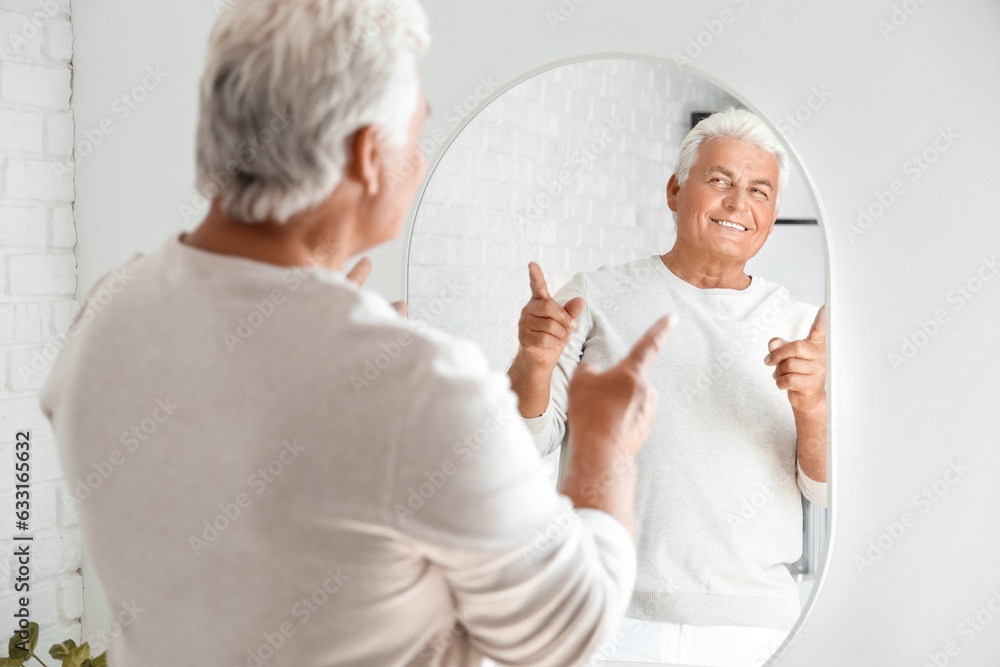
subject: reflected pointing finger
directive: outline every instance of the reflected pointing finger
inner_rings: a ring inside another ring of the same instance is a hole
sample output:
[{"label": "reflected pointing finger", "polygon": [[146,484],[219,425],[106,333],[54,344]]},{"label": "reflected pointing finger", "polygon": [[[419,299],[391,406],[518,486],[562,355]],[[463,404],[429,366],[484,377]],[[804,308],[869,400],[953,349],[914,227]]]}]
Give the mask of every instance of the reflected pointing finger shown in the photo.
[{"label": "reflected pointing finger", "polygon": [[814,342],[821,343],[825,342],[826,333],[825,304],[820,307],[808,334],[807,333],[807,338],[814,341]]},{"label": "reflected pointing finger", "polygon": [[532,298],[544,299],[549,298],[549,293],[547,289],[547,285],[542,271],[539,265],[534,262],[530,262],[528,266],[529,272],[529,282],[532,294]]}]

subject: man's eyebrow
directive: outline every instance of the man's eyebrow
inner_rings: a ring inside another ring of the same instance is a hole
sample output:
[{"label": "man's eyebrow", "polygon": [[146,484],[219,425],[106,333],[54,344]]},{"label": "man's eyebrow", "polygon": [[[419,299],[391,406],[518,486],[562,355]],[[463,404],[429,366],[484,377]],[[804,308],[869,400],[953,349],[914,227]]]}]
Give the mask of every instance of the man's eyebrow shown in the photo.
[{"label": "man's eyebrow", "polygon": [[[736,180],[735,174],[726,168],[719,165],[714,165],[709,167],[705,170],[706,175],[715,172],[720,172],[732,180]],[[750,185],[763,185],[773,190],[773,185],[769,179],[762,178],[751,180]]]},{"label": "man's eyebrow", "polygon": [[731,179],[735,180],[735,175],[729,170],[721,166],[717,165],[709,166],[705,171],[706,175],[712,172],[720,172],[725,175]]}]

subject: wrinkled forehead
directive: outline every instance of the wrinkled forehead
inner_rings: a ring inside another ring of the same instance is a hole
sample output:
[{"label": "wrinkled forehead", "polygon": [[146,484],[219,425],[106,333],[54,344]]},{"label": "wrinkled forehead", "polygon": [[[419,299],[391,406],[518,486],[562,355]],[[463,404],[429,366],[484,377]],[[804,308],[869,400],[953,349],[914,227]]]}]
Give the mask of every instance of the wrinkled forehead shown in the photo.
[{"label": "wrinkled forehead", "polygon": [[698,157],[694,166],[698,170],[706,170],[720,166],[734,168],[739,168],[743,171],[750,170],[756,172],[774,172],[775,178],[779,170],[779,163],[777,157],[771,152],[756,144],[738,139],[719,137],[713,137],[703,141],[699,146]]},{"label": "wrinkled forehead", "polygon": [[771,191],[776,193],[780,186],[780,167],[777,158],[770,152],[754,144],[740,140],[713,138],[702,143],[697,159],[690,172],[700,178],[715,175],[724,176],[734,182],[765,186]]}]

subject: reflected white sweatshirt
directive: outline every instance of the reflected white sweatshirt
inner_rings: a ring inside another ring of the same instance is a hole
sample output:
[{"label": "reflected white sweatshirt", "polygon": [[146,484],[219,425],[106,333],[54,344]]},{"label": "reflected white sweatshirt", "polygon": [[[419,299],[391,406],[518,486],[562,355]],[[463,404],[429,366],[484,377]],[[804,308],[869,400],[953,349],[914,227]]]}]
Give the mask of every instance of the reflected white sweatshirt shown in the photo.
[{"label": "reflected white sweatshirt", "polygon": [[561,304],[580,295],[586,306],[553,374],[549,406],[542,416],[524,421],[543,455],[572,447],[572,438],[566,427],[567,386],[580,360],[609,367],[618,363],[654,321],[672,312],[679,320],[648,374],[658,393],[658,408],[651,434],[638,455],[635,527],[638,568],[636,586],[627,616],[647,620],[698,625],[733,625],[789,629],[801,613],[797,587],[785,565],[800,559],[802,548],[801,494],[825,507],[827,485],[807,478],[797,464],[795,422],[786,392],[776,389],[772,367],[764,365],[768,341],[776,335],[790,341],[805,338],[819,308],[791,298],[786,288],[754,275],[747,289],[700,289],[678,278],[655,256],[576,275],[553,296]]},{"label": "reflected white sweatshirt", "polygon": [[111,667],[175,665],[180,651],[206,666],[479,666],[483,655],[511,665],[583,665],[619,625],[635,580],[635,550],[629,534],[613,517],[596,509],[574,510],[568,498],[553,491],[533,442],[519,417],[506,374],[491,371],[477,346],[402,320],[385,300],[348,282],[341,273],[315,268],[286,268],[194,249],[173,236],[162,246],[105,275],[92,289],[41,392],[41,407],[50,420],[70,490],[78,499],[83,538],[112,609],[126,602],[141,610],[108,650]]}]

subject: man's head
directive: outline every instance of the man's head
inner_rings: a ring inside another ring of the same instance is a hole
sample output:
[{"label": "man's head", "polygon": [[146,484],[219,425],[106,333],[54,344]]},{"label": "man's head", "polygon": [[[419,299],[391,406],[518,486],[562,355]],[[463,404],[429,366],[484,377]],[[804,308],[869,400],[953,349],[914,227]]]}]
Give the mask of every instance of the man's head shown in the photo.
[{"label": "man's head", "polygon": [[667,186],[667,200],[677,222],[677,244],[705,254],[746,262],[756,254],[772,230],[781,196],[787,186],[789,161],[783,146],[757,116],[747,110],[730,108],[704,119],[689,132],[682,143],[675,170]]},{"label": "man's head", "polygon": [[[223,211],[232,219],[249,223],[272,220],[283,224],[293,215],[321,204],[346,177],[359,181],[361,190],[372,191],[372,163],[382,181],[394,168],[387,163],[402,156],[424,119],[425,106],[415,63],[429,43],[426,14],[415,0],[256,0],[241,3],[221,18],[211,33],[205,69],[201,80],[197,143],[197,188],[210,199],[219,197]],[[400,202],[423,178],[424,161],[410,158],[410,168],[390,186],[402,182],[403,188],[381,188],[367,205],[382,218],[401,208],[404,215],[410,201]],[[368,169],[361,169],[351,160],[359,154],[359,145],[364,145]]]}]

